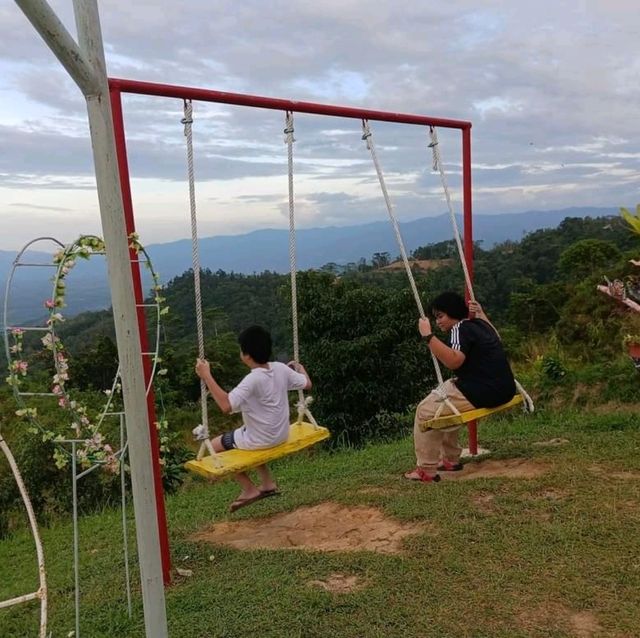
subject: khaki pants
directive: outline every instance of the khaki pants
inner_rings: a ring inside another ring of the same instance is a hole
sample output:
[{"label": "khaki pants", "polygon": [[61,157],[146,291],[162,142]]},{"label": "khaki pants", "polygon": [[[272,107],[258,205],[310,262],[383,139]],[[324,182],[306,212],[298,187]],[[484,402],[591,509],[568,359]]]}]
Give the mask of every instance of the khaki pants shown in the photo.
[{"label": "khaki pants", "polygon": [[[458,443],[458,428],[452,431],[432,430],[425,432],[420,431],[419,423],[433,418],[441,402],[438,395],[432,391],[428,396],[419,403],[416,410],[414,425],[414,443],[417,462],[417,466],[422,467],[428,474],[435,474],[440,461],[444,459],[452,463],[457,463],[460,457],[461,449]],[[467,400],[451,380],[447,380],[444,385],[444,389],[450,402],[461,412],[472,410],[474,406]],[[443,416],[453,413],[445,404],[439,416]]]}]

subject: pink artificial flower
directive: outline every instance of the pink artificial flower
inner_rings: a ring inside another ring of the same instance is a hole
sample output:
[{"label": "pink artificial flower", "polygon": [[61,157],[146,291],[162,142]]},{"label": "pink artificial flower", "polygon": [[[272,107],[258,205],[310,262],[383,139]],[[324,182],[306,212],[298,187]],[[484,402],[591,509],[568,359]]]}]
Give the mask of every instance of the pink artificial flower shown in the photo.
[{"label": "pink artificial flower", "polygon": [[49,309],[53,309],[55,307],[55,303],[54,300],[50,299],[44,302],[45,307]]},{"label": "pink artificial flower", "polygon": [[118,459],[115,455],[110,455],[107,459],[105,465],[106,469],[114,474],[118,472],[119,468],[119,464]]}]

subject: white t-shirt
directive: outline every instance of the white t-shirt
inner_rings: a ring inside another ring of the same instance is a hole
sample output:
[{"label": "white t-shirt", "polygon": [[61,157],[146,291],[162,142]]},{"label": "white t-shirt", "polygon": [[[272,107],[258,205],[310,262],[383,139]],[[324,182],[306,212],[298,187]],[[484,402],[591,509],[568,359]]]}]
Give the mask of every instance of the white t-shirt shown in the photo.
[{"label": "white t-shirt", "polygon": [[288,396],[288,390],[304,389],[307,382],[305,375],[297,372],[280,362],[269,362],[268,368],[256,367],[229,393],[228,397],[233,413],[242,412],[243,426],[234,431],[234,442],[238,449],[256,449],[272,447],[285,441],[288,437],[290,422]]}]

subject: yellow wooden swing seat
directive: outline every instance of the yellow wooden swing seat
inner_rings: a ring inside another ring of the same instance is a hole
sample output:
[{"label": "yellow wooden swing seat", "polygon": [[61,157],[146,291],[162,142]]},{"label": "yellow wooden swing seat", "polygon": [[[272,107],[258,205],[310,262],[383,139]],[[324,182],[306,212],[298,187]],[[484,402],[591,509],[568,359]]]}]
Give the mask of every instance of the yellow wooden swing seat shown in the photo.
[{"label": "yellow wooden swing seat", "polygon": [[516,406],[522,404],[523,398],[520,394],[516,394],[509,402],[492,408],[480,408],[457,414],[450,414],[424,421],[419,424],[421,431],[425,432],[431,430],[442,429],[465,424],[471,421],[483,418],[493,414]]},{"label": "yellow wooden swing seat", "polygon": [[287,455],[302,450],[330,437],[330,433],[328,429],[304,421],[291,423],[288,440],[274,447],[257,450],[246,450],[234,449],[218,453],[214,456],[207,456],[199,460],[188,461],[185,465],[186,469],[208,479],[220,479],[230,475],[249,470]]}]

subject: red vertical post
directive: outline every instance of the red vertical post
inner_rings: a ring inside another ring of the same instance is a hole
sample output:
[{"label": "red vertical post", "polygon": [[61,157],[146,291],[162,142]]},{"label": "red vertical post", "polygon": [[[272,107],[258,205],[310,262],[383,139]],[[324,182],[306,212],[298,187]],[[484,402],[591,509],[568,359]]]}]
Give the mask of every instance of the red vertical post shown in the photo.
[{"label": "red vertical post", "polygon": [[[462,168],[463,190],[463,220],[464,254],[470,280],[473,282],[473,237],[472,214],[472,186],[471,163],[471,127],[470,125],[462,129]],[[469,447],[470,454],[476,455],[478,450],[477,421],[473,420],[468,425]],[[470,296],[469,290],[465,290],[467,301]]]},{"label": "red vertical post", "polygon": [[[144,298],[138,256],[131,248],[129,252],[132,275],[143,364],[145,385],[148,389],[147,396],[147,407],[151,448],[155,453],[152,460],[156,507],[164,585],[168,586],[171,581],[170,571],[171,563],[161,471],[159,460],[159,442],[156,424],[155,399],[151,379],[153,363],[149,354],[149,346],[144,305]],[[110,88],[110,94],[115,140],[126,229],[128,235],[135,232],[135,228],[124,126],[120,91]]]}]

